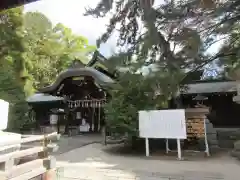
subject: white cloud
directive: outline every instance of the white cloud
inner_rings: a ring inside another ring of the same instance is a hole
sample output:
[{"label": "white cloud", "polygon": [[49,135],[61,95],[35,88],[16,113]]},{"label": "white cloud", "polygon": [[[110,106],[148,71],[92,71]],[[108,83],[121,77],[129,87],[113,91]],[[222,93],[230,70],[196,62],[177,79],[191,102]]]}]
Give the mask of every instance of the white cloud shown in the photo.
[{"label": "white cloud", "polygon": [[[89,43],[94,44],[96,40],[101,34],[105,32],[109,19],[109,17],[101,18],[95,18],[88,16],[83,16],[86,7],[92,7],[96,6],[99,0],[90,0],[86,1],[82,0],[41,0],[36,2],[28,4],[24,6],[24,11],[27,12],[32,11],[36,11],[40,12],[44,14],[51,20],[53,24],[62,23],[66,26],[72,29],[73,32],[86,37],[89,39]],[[107,43],[101,46],[100,51],[106,56],[110,55],[113,50],[116,46],[116,37],[112,37]]]}]

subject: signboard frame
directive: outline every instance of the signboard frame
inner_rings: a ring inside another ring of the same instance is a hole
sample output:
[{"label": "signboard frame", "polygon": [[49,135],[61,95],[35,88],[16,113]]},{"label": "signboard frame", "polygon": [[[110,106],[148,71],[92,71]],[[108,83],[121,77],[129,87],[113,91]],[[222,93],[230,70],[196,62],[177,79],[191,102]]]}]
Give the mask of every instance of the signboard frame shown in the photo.
[{"label": "signboard frame", "polygon": [[[149,138],[170,139],[177,139],[178,159],[180,160],[182,159],[181,150],[181,145],[180,140],[182,139],[186,139],[187,137],[186,128],[186,124],[185,109],[172,109],[170,110],[157,110],[143,111],[139,111],[139,136],[143,138],[145,138],[145,142],[146,156],[149,156]],[[168,147],[168,140],[166,140],[166,151]],[[154,129],[160,127],[162,129]],[[171,130],[172,128],[173,127],[176,129]],[[163,132],[160,131],[162,130]]]}]

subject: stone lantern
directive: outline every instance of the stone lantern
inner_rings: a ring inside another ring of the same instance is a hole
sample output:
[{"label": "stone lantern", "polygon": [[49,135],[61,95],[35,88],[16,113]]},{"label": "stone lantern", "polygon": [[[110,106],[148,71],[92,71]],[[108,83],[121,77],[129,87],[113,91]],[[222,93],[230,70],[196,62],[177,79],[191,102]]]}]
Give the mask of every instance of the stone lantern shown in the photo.
[{"label": "stone lantern", "polygon": [[[237,91],[237,95],[233,97],[233,101],[238,104],[240,104],[240,68],[236,69],[233,72],[229,73],[229,77],[232,79],[236,80]],[[234,143],[234,147],[232,153],[231,152],[232,156],[233,156],[239,159],[240,161],[240,140],[239,140]]]},{"label": "stone lantern", "polygon": [[240,68],[233,70],[232,72],[228,73],[228,75],[231,79],[236,80],[236,81],[237,94],[238,95],[233,97],[233,101],[239,104],[240,104]]}]

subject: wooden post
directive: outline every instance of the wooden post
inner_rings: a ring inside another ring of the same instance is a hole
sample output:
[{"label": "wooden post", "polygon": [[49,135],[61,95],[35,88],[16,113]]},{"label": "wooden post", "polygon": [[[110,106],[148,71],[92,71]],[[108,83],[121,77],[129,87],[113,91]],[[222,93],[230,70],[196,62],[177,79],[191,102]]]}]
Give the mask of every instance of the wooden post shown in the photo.
[{"label": "wooden post", "polygon": [[103,126],[101,128],[103,140],[103,145],[107,145],[107,141],[106,128],[107,127]]},{"label": "wooden post", "polygon": [[56,173],[55,169],[51,169],[49,170],[45,173],[42,175],[42,180],[56,180]]},{"label": "wooden post", "polygon": [[98,133],[100,131],[101,127],[101,122],[100,124],[101,120],[101,108],[100,110],[101,106],[100,108],[101,104],[99,102],[98,113]]},{"label": "wooden post", "polygon": [[[50,158],[44,161],[44,167],[47,169],[46,173],[43,174],[42,179],[43,180],[56,180],[56,170],[55,172],[56,163],[54,158]],[[44,148],[48,148],[47,147],[49,143],[49,141],[47,137],[45,135],[44,141],[43,139],[43,144]],[[49,157],[49,155],[48,151],[44,151],[43,154],[38,154],[43,157],[40,158],[44,158]]]},{"label": "wooden post", "polygon": [[42,180],[56,180],[56,159],[53,157],[49,157],[48,159],[44,160],[44,166],[47,170],[43,175],[43,176]]}]

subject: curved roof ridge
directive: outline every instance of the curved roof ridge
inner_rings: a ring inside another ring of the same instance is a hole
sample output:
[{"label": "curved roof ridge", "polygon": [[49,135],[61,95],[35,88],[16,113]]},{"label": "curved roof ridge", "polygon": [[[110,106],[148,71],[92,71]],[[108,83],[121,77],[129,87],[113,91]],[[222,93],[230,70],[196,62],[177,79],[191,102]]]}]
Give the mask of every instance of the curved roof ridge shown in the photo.
[{"label": "curved roof ridge", "polygon": [[55,81],[52,85],[45,87],[39,90],[39,92],[46,93],[46,92],[50,92],[56,90],[56,89],[61,83],[64,79],[71,77],[86,76],[90,76],[101,86],[108,86],[115,83],[115,81],[108,76],[102,73],[91,67],[82,67],[80,68],[70,68],[60,73]]}]

